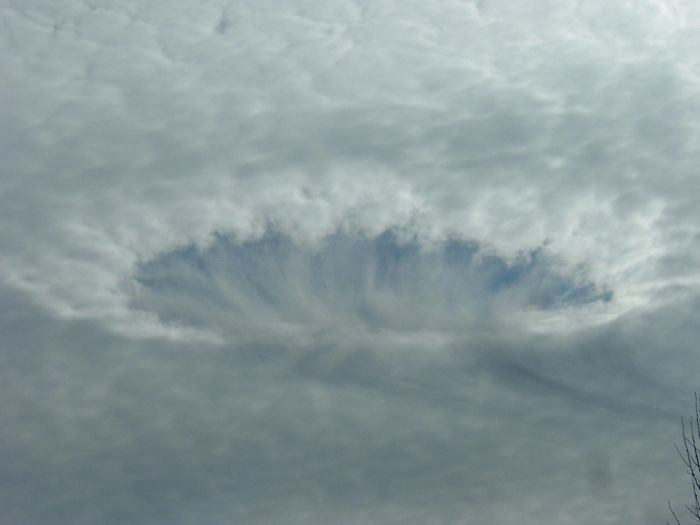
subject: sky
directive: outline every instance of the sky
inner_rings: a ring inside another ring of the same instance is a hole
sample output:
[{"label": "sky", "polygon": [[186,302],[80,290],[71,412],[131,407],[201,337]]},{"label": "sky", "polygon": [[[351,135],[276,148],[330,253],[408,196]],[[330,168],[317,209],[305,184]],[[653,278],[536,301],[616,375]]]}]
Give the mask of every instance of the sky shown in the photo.
[{"label": "sky", "polygon": [[473,525],[647,525],[667,523],[669,500],[682,518],[691,487],[673,445],[680,440],[680,417],[690,415],[700,367],[700,153],[700,4],[687,0],[526,0],[236,0],[3,0],[0,7],[0,522],[26,525],[224,525]]}]

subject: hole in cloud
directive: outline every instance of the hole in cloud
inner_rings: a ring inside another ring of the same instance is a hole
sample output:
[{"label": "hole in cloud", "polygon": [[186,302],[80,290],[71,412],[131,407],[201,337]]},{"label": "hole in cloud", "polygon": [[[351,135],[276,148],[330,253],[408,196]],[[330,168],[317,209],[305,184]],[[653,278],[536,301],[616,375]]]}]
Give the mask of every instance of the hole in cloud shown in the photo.
[{"label": "hole in cloud", "polygon": [[414,331],[419,330],[459,330],[474,323],[528,310],[551,311],[611,301],[612,292],[587,279],[583,273],[566,274],[542,246],[521,254],[511,260],[490,253],[476,242],[451,240],[429,247],[405,240],[391,230],[375,237],[337,233],[312,246],[300,246],[284,235],[270,233],[255,241],[239,242],[221,235],[206,249],[190,246],[166,253],[139,265],[134,278],[140,286],[132,298],[133,307],[156,313],[164,323],[192,326],[221,332],[307,326],[331,328],[363,327],[372,330]]}]

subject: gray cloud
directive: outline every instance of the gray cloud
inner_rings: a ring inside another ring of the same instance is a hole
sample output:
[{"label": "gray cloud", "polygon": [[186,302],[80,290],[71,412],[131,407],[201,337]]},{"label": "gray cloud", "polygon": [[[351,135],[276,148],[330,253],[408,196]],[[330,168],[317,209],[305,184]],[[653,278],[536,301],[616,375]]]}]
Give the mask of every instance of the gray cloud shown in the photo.
[{"label": "gray cloud", "polygon": [[662,522],[666,500],[682,501],[686,486],[672,449],[678,419],[696,387],[699,243],[697,23],[700,8],[683,0],[647,0],[621,5],[534,0],[519,5],[501,0],[417,2],[346,0],[121,2],[28,0],[0,5],[0,158],[0,400],[0,522],[40,524],[67,523],[569,523],[577,525]]},{"label": "gray cloud", "polygon": [[[505,523],[534,523],[553,518],[572,523],[624,523],[655,515],[669,497],[676,500],[685,493],[681,465],[676,465],[671,444],[677,435],[676,418],[687,403],[692,370],[698,362],[678,349],[637,343],[664,335],[656,324],[628,334],[624,321],[577,337],[475,336],[448,344],[427,346],[419,339],[400,342],[384,336],[319,340],[311,344],[200,345],[123,339],[86,323],[50,320],[20,299],[4,295],[16,307],[14,319],[3,319],[2,398],[8,400],[2,411],[3,515],[7,521],[29,523],[219,523],[233,520],[248,523],[442,523],[494,521]],[[673,376],[675,362],[686,361],[684,382]]]}]

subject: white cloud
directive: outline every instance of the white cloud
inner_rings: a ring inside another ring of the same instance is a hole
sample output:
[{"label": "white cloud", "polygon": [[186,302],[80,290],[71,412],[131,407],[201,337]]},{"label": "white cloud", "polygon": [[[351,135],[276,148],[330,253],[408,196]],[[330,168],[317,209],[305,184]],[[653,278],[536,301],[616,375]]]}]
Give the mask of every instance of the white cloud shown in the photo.
[{"label": "white cloud", "polygon": [[[11,521],[36,523],[155,522],[329,523],[341,516],[343,523],[606,523],[653,522],[671,494],[679,495],[682,475],[672,468],[673,415],[694,385],[700,227],[698,163],[700,88],[697,32],[700,8],[691,1],[563,2],[335,0],[147,1],[28,0],[0,5],[0,159],[0,323],[3,333],[0,397],[20,396],[0,415],[1,455],[11,474],[0,478],[0,506]],[[465,251],[459,265],[449,261],[454,248]]]},{"label": "white cloud", "polygon": [[3,111],[2,128],[5,190],[2,195],[4,281],[32,292],[38,301],[65,315],[103,319],[112,325],[132,325],[134,320],[120,286],[139,262],[192,242],[205,246],[214,233],[229,233],[242,239],[257,235],[269,224],[300,239],[319,239],[342,225],[378,233],[389,227],[412,228],[429,238],[455,237],[490,244],[496,252],[509,257],[549,240],[552,253],[571,266],[588,265],[593,280],[613,286],[620,309],[647,304],[668,285],[696,286],[698,277],[689,267],[665,273],[670,257],[697,257],[695,218],[698,81],[692,34],[694,6],[687,3],[643,2],[622,6],[533,2],[517,7],[501,2],[380,3],[260,3],[125,2],[116,7],[78,2],[55,4],[35,2],[4,6]]}]

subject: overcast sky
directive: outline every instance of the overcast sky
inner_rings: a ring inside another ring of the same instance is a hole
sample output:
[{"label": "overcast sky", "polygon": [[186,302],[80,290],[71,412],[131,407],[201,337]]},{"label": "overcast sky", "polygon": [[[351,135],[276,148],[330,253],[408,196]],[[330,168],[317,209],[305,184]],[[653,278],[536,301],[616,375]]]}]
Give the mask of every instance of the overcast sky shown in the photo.
[{"label": "overcast sky", "polygon": [[673,447],[700,383],[700,57],[700,4],[691,0],[434,0],[1,0],[0,13],[0,523],[28,525],[362,525],[543,525],[654,525],[667,522],[667,500],[681,512],[689,497],[689,482]]}]

